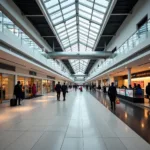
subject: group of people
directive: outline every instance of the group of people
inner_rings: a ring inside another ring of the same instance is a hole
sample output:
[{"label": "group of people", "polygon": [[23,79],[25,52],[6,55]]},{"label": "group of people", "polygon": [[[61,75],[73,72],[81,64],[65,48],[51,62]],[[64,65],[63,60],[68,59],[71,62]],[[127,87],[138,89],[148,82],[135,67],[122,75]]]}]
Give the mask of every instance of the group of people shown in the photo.
[{"label": "group of people", "polygon": [[63,101],[67,100],[66,99],[66,94],[68,91],[67,85],[64,83],[62,86],[60,83],[59,81],[57,85],[56,83],[55,90],[57,93],[57,101],[60,101],[60,97],[61,91],[63,94]]},{"label": "group of people", "polygon": [[[18,103],[18,105],[21,105],[21,100],[25,99],[24,98],[24,94],[22,86],[20,82],[21,81],[18,81],[14,88],[14,93],[16,100]],[[32,96],[35,97],[37,92],[36,87],[35,83],[34,85],[33,83],[32,90]]]}]

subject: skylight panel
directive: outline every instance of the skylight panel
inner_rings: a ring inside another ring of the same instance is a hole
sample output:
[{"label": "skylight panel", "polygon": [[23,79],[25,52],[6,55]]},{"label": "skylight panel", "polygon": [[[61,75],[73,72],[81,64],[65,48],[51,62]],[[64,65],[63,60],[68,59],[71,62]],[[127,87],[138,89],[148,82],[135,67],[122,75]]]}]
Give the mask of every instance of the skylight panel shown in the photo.
[{"label": "skylight panel", "polygon": [[50,9],[48,9],[48,13],[50,14],[60,10],[60,6],[58,5],[55,6]]},{"label": "skylight panel", "polygon": [[95,3],[102,5],[106,7],[108,6],[109,2],[110,1],[104,0],[95,0]]},{"label": "skylight panel", "polygon": [[65,7],[71,4],[74,4],[75,0],[65,0],[65,2],[61,3],[61,7]]},{"label": "skylight panel", "polygon": [[94,7],[94,9],[99,11],[103,13],[107,12],[106,11],[106,8],[105,7],[101,7],[100,5],[95,4]]},{"label": "skylight panel", "polygon": [[86,5],[92,8],[93,7],[93,3],[89,1],[85,0],[87,1],[81,0],[79,0],[79,3]]},{"label": "skylight panel", "polygon": [[79,10],[79,15],[84,17],[85,18],[90,19],[91,17],[91,15],[81,10]]},{"label": "skylight panel", "polygon": [[62,9],[63,14],[70,12],[73,10],[75,10],[75,5],[71,5],[71,6],[64,9]]},{"label": "skylight panel", "polygon": [[70,18],[74,16],[76,12],[74,11],[76,10],[73,11],[69,13],[64,15],[64,18],[65,20]]},{"label": "skylight panel", "polygon": [[54,19],[61,16],[63,14],[59,11],[51,15],[51,19]]},{"label": "skylight panel", "polygon": [[[65,51],[70,52],[79,52],[93,51],[96,43],[96,40],[100,32],[103,21],[104,18],[107,11],[108,7],[110,1],[106,0],[54,0],[46,1],[48,0],[43,0],[44,3],[55,31],[56,31],[57,36],[63,47],[62,47]],[[73,62],[76,64],[73,68],[75,72],[84,72],[88,64],[89,60],[83,60],[85,59],[79,61],[75,60],[70,60],[71,65],[73,65]]]},{"label": "skylight panel", "polygon": [[71,23],[66,25],[66,28],[69,28],[73,26],[76,26],[76,22],[75,21]]},{"label": "skylight panel", "polygon": [[58,0],[50,0],[44,4],[46,5],[45,6],[48,8],[53,6],[57,4],[58,4]]},{"label": "skylight panel", "polygon": [[62,20],[63,22],[63,17],[61,16],[57,18],[58,19],[53,20],[54,25],[57,23],[61,22]]},{"label": "skylight panel", "polygon": [[100,13],[99,12],[94,10],[93,12],[93,16],[103,19],[104,18],[104,14]]}]

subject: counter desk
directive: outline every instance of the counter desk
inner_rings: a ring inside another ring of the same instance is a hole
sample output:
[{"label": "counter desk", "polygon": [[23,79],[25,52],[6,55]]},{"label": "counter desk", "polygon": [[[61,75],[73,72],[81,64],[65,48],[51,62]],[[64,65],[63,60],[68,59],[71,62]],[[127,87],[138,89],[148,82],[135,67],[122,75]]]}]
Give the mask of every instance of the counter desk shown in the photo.
[{"label": "counter desk", "polygon": [[140,95],[136,95],[136,90],[132,89],[127,89],[117,88],[117,93],[118,97],[119,97],[125,100],[135,103],[144,103],[144,90],[142,90],[142,95],[138,96]]}]

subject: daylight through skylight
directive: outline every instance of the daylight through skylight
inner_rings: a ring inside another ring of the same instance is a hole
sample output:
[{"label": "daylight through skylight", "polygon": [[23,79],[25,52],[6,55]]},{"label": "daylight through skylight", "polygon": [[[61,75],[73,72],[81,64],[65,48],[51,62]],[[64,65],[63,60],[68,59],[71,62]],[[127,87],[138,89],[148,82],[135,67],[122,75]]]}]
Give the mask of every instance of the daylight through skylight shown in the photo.
[{"label": "daylight through skylight", "polygon": [[[63,50],[69,52],[80,52],[93,51],[96,41],[98,35],[101,29],[101,26],[105,15],[109,4],[109,0],[43,0],[43,2],[46,8],[53,26],[57,34],[57,35],[61,42]],[[83,60],[70,60],[70,62],[75,72],[76,73],[80,72],[84,73],[86,69],[89,62],[89,60],[81,59]]]}]

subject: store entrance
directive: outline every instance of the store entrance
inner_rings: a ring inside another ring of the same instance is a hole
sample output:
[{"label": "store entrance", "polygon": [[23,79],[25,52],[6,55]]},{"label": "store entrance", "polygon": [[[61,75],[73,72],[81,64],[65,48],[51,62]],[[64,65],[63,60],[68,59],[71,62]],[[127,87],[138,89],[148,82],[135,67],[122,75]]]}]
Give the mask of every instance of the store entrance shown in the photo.
[{"label": "store entrance", "polygon": [[14,85],[14,75],[4,74],[0,74],[0,102],[1,104],[3,100],[9,100],[13,97]]}]

